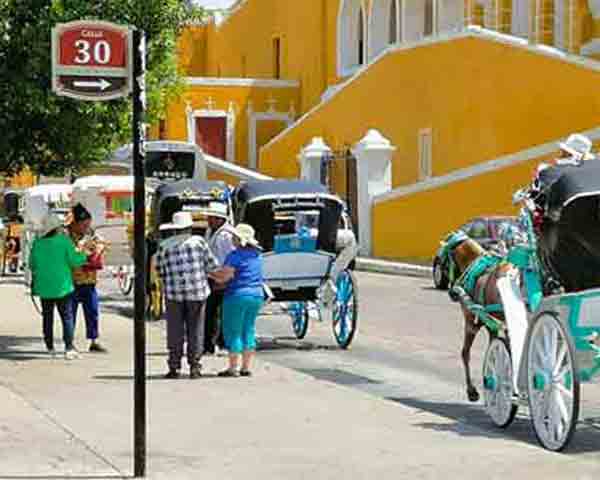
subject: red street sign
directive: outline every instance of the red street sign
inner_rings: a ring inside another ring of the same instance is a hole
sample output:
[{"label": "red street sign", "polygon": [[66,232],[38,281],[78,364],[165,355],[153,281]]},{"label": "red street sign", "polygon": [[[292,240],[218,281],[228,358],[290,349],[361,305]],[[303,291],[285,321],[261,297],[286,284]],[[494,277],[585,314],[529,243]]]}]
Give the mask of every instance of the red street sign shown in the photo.
[{"label": "red street sign", "polygon": [[129,27],[98,21],[76,21],[58,25],[53,29],[52,40],[52,55],[53,89],[58,95],[89,101],[109,100],[126,96],[132,91],[132,62],[133,56],[132,33]]}]

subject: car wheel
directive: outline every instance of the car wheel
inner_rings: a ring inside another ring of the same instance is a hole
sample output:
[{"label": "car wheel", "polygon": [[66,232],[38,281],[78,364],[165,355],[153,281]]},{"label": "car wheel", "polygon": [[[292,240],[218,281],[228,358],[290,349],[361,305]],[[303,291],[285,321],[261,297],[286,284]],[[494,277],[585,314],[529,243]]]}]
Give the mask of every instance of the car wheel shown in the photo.
[{"label": "car wheel", "polygon": [[439,258],[435,258],[433,265],[433,279],[435,288],[442,290],[448,289],[449,282],[448,275],[440,261]]}]

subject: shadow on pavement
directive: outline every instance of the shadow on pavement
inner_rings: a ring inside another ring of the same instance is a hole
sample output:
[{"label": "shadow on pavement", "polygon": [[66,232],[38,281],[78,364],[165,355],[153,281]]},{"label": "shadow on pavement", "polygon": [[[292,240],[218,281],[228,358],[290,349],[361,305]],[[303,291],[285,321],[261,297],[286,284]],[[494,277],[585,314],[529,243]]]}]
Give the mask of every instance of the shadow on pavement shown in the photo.
[{"label": "shadow on pavement", "polygon": [[0,475],[0,480],[21,480],[25,479],[38,480],[86,480],[102,480],[123,479],[127,479],[134,478],[133,475],[24,475],[4,476]]},{"label": "shadow on pavement", "polygon": [[299,340],[294,337],[288,336],[283,336],[281,337],[261,337],[257,338],[257,351],[268,353],[270,351],[279,351],[283,350],[298,351],[331,350],[341,350],[337,345],[322,345],[303,340]]},{"label": "shadow on pavement", "polygon": [[[500,429],[494,426],[484,410],[482,404],[476,404],[441,402],[432,402],[410,397],[401,398],[397,397],[386,397],[386,399],[419,410],[432,413],[455,422],[449,424],[445,422],[424,422],[415,424],[424,429],[438,431],[453,432],[460,436],[497,438],[499,436],[505,437],[532,445],[538,445],[529,417],[525,415],[518,415],[512,425],[505,429]],[[570,444],[566,449],[565,453],[574,454],[600,451],[600,429],[589,424],[589,419],[580,421]]]},{"label": "shadow on pavement", "polygon": [[[41,337],[0,336],[0,360],[16,360],[20,361],[37,360],[49,358],[48,353],[42,346],[42,341]],[[40,349],[36,349],[39,345]]]},{"label": "shadow on pavement", "polygon": [[[183,368],[181,372],[181,376],[177,379],[167,379],[163,376],[166,374],[166,366],[165,368],[165,373],[161,374],[147,375],[146,378],[147,381],[172,381],[190,380],[188,376],[188,372]],[[120,381],[133,381],[134,377],[131,375],[98,375],[91,377],[95,380]],[[204,379],[209,379],[220,378],[214,373],[203,373],[201,377],[193,380],[198,381]]]}]

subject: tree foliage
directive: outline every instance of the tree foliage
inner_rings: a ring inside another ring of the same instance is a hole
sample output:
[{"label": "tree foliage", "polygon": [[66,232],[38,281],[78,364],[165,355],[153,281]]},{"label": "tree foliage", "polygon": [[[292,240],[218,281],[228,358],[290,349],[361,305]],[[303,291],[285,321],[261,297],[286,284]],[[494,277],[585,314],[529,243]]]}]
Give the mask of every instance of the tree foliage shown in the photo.
[{"label": "tree foliage", "polygon": [[176,54],[177,36],[186,23],[202,20],[203,10],[191,6],[187,0],[0,0],[0,174],[11,174],[28,165],[35,173],[58,175],[71,170],[78,171],[105,158],[118,144],[127,142],[131,137],[131,102],[127,99],[91,103],[56,96],[51,89],[51,30],[56,24],[85,19],[94,19],[132,25],[146,32],[148,73],[146,79],[148,102],[147,123],[153,123],[163,116],[166,105],[181,92],[182,85],[178,73]]}]

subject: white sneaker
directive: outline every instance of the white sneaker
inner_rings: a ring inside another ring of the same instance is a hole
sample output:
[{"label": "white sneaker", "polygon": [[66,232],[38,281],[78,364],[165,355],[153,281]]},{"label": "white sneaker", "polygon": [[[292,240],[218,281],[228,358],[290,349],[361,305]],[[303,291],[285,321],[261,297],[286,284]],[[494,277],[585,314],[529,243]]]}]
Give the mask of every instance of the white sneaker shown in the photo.
[{"label": "white sneaker", "polygon": [[74,360],[79,358],[79,355],[77,351],[73,350],[69,350],[65,351],[65,360]]}]

